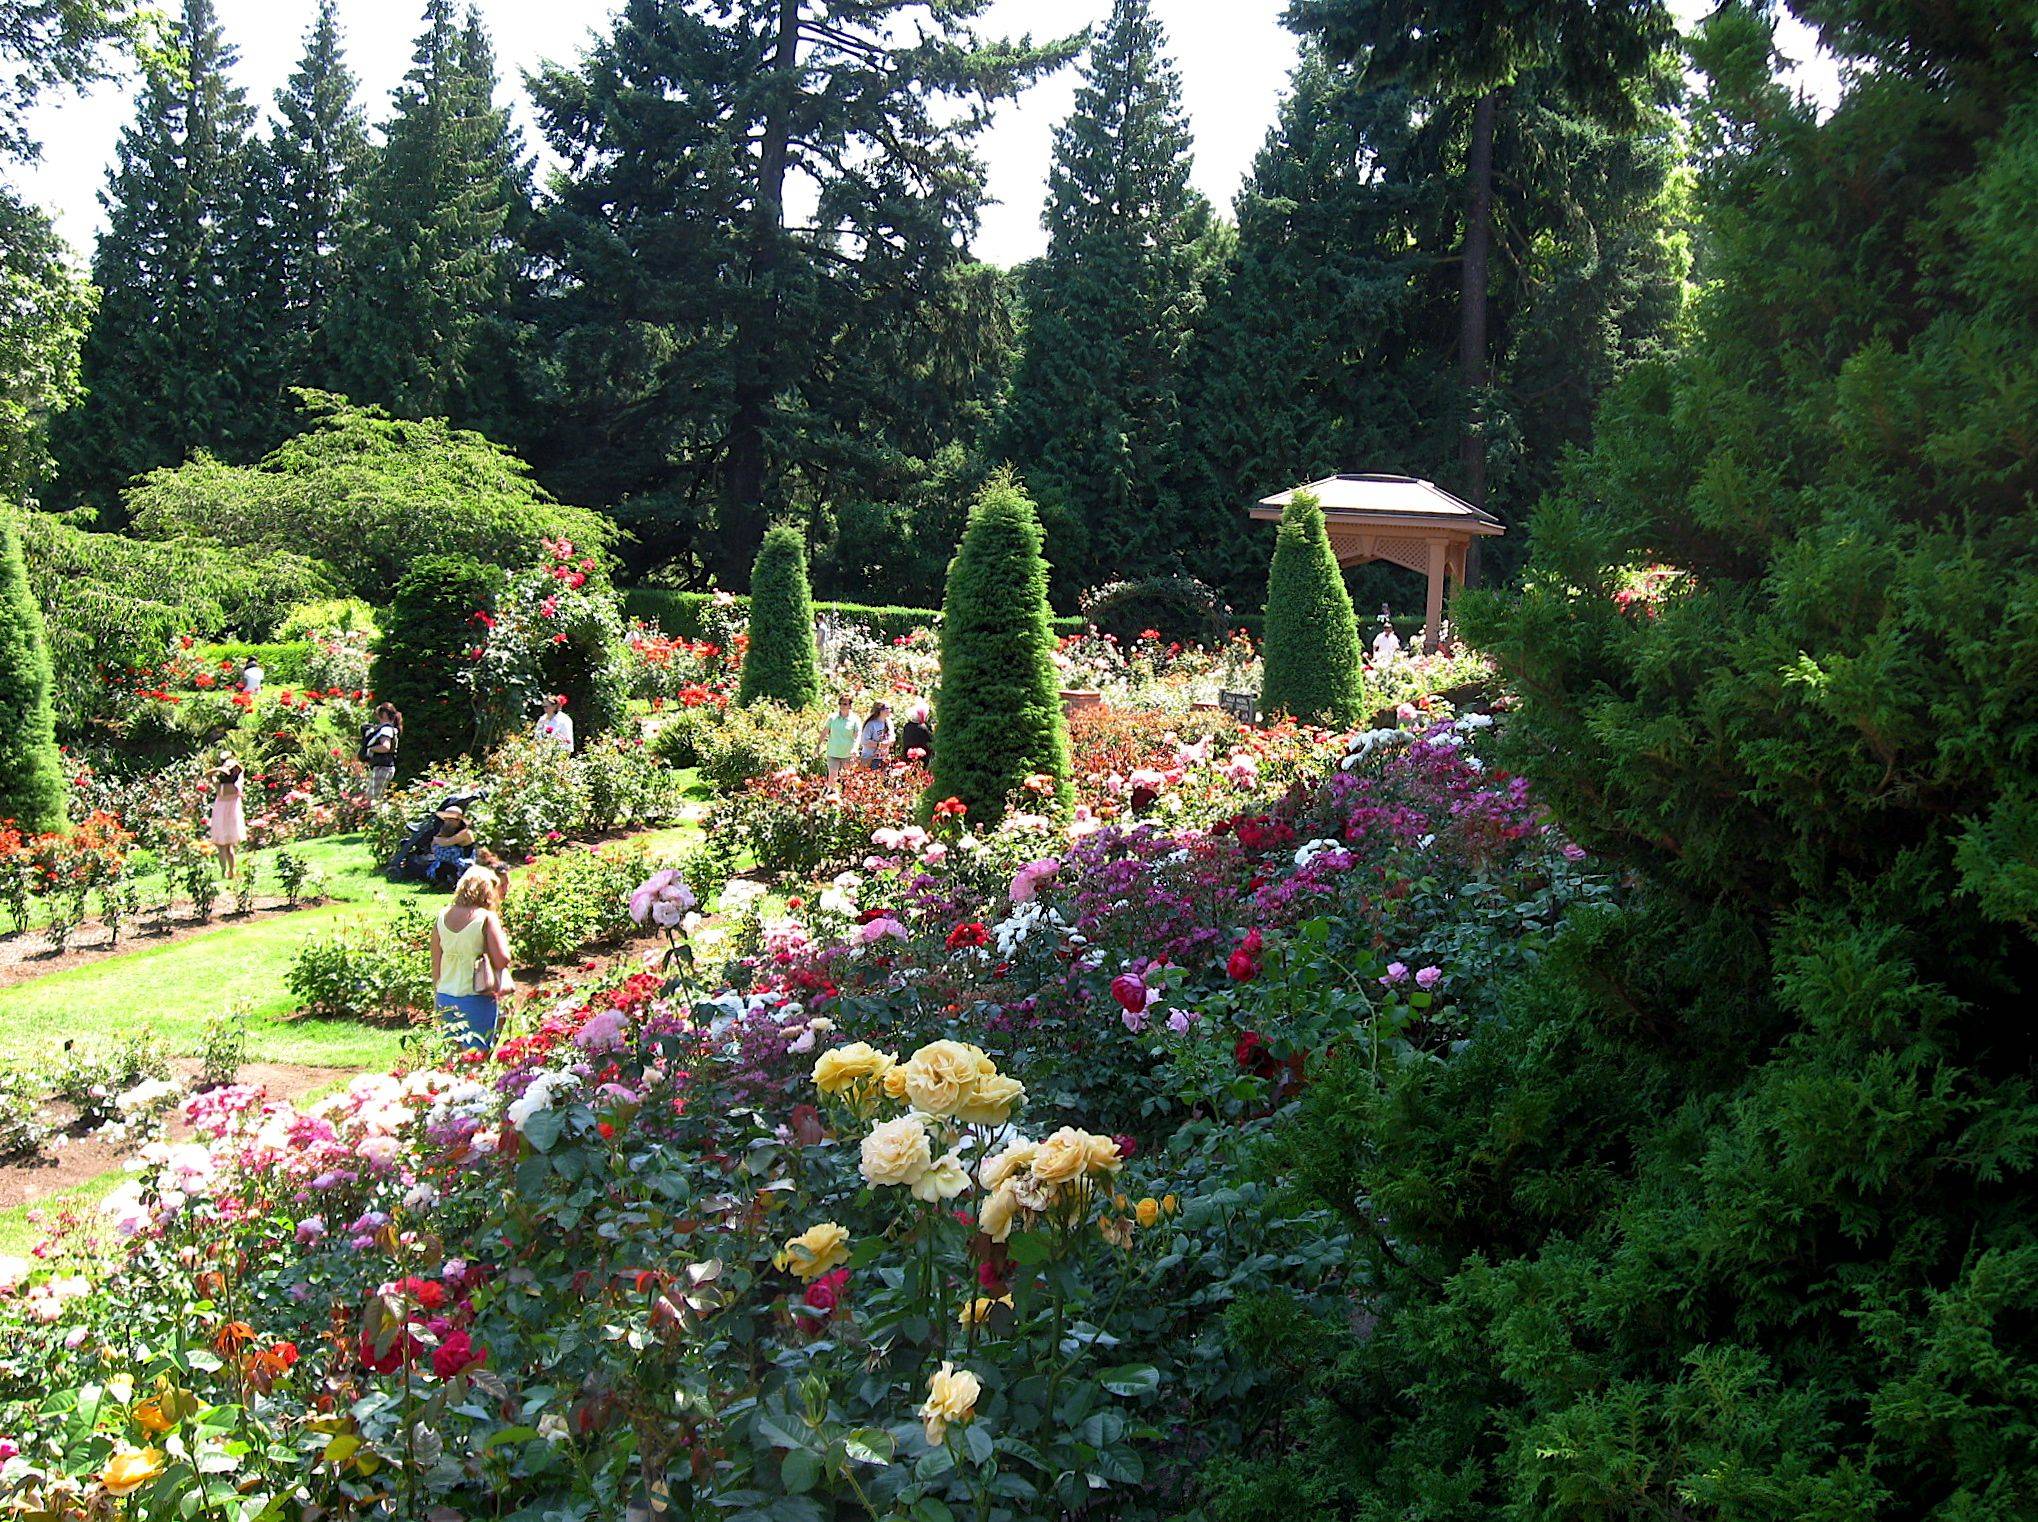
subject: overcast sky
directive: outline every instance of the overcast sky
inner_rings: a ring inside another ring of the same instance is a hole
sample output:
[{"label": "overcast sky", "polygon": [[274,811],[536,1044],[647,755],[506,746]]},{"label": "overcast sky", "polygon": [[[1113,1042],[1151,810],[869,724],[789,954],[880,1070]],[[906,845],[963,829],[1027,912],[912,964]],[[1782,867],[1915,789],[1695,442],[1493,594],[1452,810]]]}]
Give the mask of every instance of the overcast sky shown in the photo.
[{"label": "overcast sky", "polygon": [[[1285,0],[1153,0],[1167,26],[1195,136],[1195,182],[1217,205],[1227,208],[1272,123],[1296,54],[1296,39],[1279,24]],[[1040,224],[1053,127],[1069,110],[1075,87],[1074,70],[1065,70],[1004,108],[980,143],[994,199],[974,246],[980,257],[1007,264],[1037,255],[1046,245]],[[84,253],[104,222],[98,199],[120,130],[132,114],[132,80],[123,80],[41,107],[34,122],[45,145],[43,162],[15,177],[30,199],[52,211],[66,236]],[[590,35],[592,6],[565,0],[478,0],[496,44],[499,67],[534,149],[538,141],[522,87],[522,71],[546,60],[571,61]],[[236,80],[265,108],[296,64],[317,0],[216,0],[224,34],[241,51]],[[350,63],[359,77],[372,120],[386,115],[388,94],[407,70],[414,36],[421,28],[421,0],[341,0]],[[1101,22],[1110,0],[994,0],[986,30],[1052,36]],[[1820,95],[1831,89],[1831,69],[1814,66],[1809,86]],[[1674,7],[1685,18],[1711,8],[1700,0],[1676,0]],[[1802,53],[1805,39],[1797,32],[1784,43]]]}]

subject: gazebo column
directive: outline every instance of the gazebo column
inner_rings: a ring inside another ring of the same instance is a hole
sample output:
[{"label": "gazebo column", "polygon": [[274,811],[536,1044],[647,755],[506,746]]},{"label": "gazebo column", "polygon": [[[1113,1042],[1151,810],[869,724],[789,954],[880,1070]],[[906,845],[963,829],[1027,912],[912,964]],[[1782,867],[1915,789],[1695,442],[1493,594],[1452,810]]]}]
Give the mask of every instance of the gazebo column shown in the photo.
[{"label": "gazebo column", "polygon": [[1427,595],[1423,646],[1428,653],[1438,651],[1444,604],[1444,589],[1448,544],[1445,540],[1433,539],[1428,542],[1427,567]]}]

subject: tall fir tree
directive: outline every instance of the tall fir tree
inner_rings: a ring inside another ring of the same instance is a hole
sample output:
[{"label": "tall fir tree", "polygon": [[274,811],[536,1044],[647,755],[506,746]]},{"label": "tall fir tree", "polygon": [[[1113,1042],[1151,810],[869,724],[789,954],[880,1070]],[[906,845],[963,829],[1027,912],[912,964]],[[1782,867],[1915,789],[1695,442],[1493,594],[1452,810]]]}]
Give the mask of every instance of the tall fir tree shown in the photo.
[{"label": "tall fir tree", "polygon": [[[558,424],[537,454],[562,492],[615,503],[654,559],[685,558],[698,574],[741,587],[771,513],[872,489],[891,496],[920,468],[900,432],[911,407],[895,394],[887,356],[927,349],[921,337],[956,314],[951,283],[985,194],[973,145],[995,105],[1071,54],[1072,46],[986,40],[974,29],[989,0],[867,0],[851,8],[804,0],[741,0],[709,9],[672,0],[631,0],[577,67],[546,70],[533,86],[545,134],[566,166],[541,231],[548,286],[544,350]],[[786,193],[797,178],[815,191],[811,222],[789,212]]]},{"label": "tall fir tree", "polygon": [[1191,138],[1163,28],[1146,0],[1115,0],[1108,22],[1089,52],[1072,114],[1057,130],[1045,217],[1050,247],[1027,282],[1028,324],[1007,422],[1006,453],[1023,473],[1055,533],[1058,579],[1065,593],[1137,564],[1151,564],[1184,542],[1171,491],[1180,426],[1182,361],[1210,258],[1212,218],[1208,203],[1190,185]]},{"label": "tall fir tree", "polygon": [[332,390],[339,386],[344,364],[335,347],[334,310],[345,280],[344,251],[357,192],[371,157],[364,117],[357,99],[358,81],[345,61],[336,0],[321,0],[298,66],[276,97],[276,116],[269,135],[266,224],[270,243],[274,295],[264,316],[271,329],[267,351],[283,385]]},{"label": "tall fir tree", "polygon": [[444,416],[501,440],[520,434],[518,327],[530,280],[520,241],[530,215],[531,172],[509,110],[496,106],[497,81],[491,47],[477,10],[459,19],[451,0],[427,0],[425,22],[381,146],[360,193],[361,216],[349,219],[341,253],[347,273],[332,323],[347,395],[411,417]]},{"label": "tall fir tree", "polygon": [[148,59],[135,119],[122,133],[102,201],[109,218],[91,267],[103,299],[82,351],[84,402],[62,418],[54,436],[61,473],[60,501],[92,501],[118,520],[117,488],[136,473],[179,461],[199,446],[233,457],[258,447],[273,400],[262,393],[250,324],[261,254],[246,198],[252,174],[248,134],[253,112],[229,77],[237,51],[223,40],[211,0],[187,0],[168,51]]},{"label": "tall fir tree", "polygon": [[[1429,100],[1402,83],[1381,83],[1307,45],[1275,127],[1237,200],[1238,249],[1210,290],[1188,363],[1180,503],[1200,551],[1190,566],[1238,600],[1252,594],[1241,505],[1284,486],[1339,470],[1392,470],[1452,482],[1460,479],[1464,387],[1456,365],[1462,292],[1453,255],[1461,236],[1459,138]],[[1629,365],[1659,349],[1678,315],[1686,266],[1674,121],[1652,107],[1629,133],[1610,133],[1573,113],[1559,85],[1531,73],[1519,82],[1497,140],[1494,221],[1501,251],[1490,272],[1486,319],[1493,359],[1482,430],[1491,502],[1517,516],[1554,484],[1563,454],[1587,441],[1595,400]],[[1367,604],[1395,600],[1419,607],[1419,581],[1387,566],[1359,570],[1353,586]],[[1504,565],[1520,556],[1518,535],[1501,545]]]},{"label": "tall fir tree", "polygon": [[[1290,0],[1289,23],[1319,41],[1331,56],[1358,64],[1371,84],[1404,83],[1426,97],[1433,136],[1454,138],[1463,187],[1456,243],[1459,286],[1458,360],[1463,398],[1458,489],[1469,501],[1485,506],[1491,438],[1487,425],[1487,393],[1493,378],[1489,307],[1495,227],[1496,147],[1510,112],[1562,99],[1573,114],[1608,130],[1629,130],[1637,123],[1652,75],[1661,75],[1660,57],[1674,33],[1665,0],[1556,0],[1532,6],[1496,6],[1484,0]],[[1531,72],[1537,77],[1534,88],[1519,87]]]}]

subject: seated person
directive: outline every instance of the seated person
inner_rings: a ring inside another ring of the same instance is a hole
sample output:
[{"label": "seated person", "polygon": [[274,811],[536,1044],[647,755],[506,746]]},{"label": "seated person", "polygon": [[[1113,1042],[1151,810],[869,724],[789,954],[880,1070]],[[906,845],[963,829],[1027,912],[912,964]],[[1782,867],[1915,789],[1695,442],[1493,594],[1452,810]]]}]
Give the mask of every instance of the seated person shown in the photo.
[{"label": "seated person", "polygon": [[431,863],[428,874],[433,881],[455,881],[472,865],[475,841],[462,807],[455,805],[437,812],[438,827],[431,841]]}]

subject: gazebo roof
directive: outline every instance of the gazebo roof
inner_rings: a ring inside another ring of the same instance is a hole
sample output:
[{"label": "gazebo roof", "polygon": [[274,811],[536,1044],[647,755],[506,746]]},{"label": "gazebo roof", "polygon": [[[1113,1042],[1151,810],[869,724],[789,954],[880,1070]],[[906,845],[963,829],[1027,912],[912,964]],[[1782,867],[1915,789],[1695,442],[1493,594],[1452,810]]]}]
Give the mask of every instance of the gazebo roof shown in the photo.
[{"label": "gazebo roof", "polygon": [[1403,475],[1372,473],[1341,473],[1263,498],[1249,513],[1256,520],[1276,520],[1297,491],[1315,494],[1329,522],[1364,523],[1370,526],[1424,528],[1481,537],[1502,535],[1505,529],[1494,516],[1425,480]]}]

